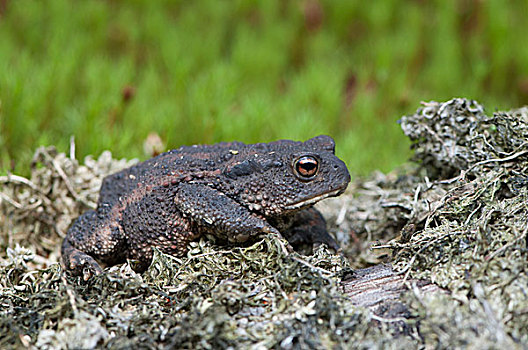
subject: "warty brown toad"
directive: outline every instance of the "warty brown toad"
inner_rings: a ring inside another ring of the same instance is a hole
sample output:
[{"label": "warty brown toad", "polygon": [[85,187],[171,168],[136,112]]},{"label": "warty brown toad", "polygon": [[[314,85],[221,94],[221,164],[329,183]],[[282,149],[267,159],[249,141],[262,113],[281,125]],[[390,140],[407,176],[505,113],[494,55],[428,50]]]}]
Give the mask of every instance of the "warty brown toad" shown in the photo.
[{"label": "warty brown toad", "polygon": [[93,274],[103,271],[97,261],[110,265],[135,259],[137,271],[144,271],[151,262],[154,246],[167,253],[180,256],[186,253],[189,242],[207,233],[227,242],[243,242],[261,234],[282,234],[294,247],[321,241],[336,249],[337,244],[326,230],[325,221],[313,205],[322,199],[343,193],[351,179],[346,166],[334,153],[335,144],[330,136],[319,136],[303,142],[283,140],[268,143],[248,144],[237,142],[182,147],[165,153],[107,177],[103,181],[96,210],[90,210],[81,215],[69,229],[62,245],[62,260],[66,269],[87,279]]}]

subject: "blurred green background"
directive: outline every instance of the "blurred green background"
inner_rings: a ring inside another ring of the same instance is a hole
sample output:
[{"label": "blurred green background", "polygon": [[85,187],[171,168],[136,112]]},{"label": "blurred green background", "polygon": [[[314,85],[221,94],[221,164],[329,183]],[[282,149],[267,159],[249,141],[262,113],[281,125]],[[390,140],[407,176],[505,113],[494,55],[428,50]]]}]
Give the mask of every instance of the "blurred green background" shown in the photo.
[{"label": "blurred green background", "polygon": [[456,96],[472,98],[484,103],[490,113],[496,108],[507,109],[528,103],[528,48],[527,1],[330,1],[306,0],[202,1],[0,0],[0,170],[27,173],[33,151],[39,145],[55,145],[62,151],[68,151],[70,135],[75,137],[78,158],[108,149],[117,157],[145,159],[144,143],[150,133],[157,133],[168,149],[188,144],[235,140],[255,142],[286,138],[303,140],[322,133],[332,135],[337,141],[337,152],[347,163],[353,174],[364,174],[374,169],[389,170],[409,158],[408,143],[396,122],[403,114],[413,113],[421,101],[449,99]]}]

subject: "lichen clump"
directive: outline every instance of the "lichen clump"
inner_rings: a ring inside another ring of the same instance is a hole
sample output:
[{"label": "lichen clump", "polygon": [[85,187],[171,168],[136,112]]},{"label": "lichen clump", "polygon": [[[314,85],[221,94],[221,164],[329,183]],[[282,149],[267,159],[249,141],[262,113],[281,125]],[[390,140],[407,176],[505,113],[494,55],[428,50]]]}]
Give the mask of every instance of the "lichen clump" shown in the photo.
[{"label": "lichen clump", "polygon": [[[417,185],[411,208],[430,206],[422,220],[416,212],[408,213],[409,218],[407,225],[414,224],[414,232],[391,243],[395,254],[393,263],[395,268],[414,277],[428,278],[451,292],[450,296],[421,300],[415,299],[412,303],[423,319],[420,327],[421,335],[438,338],[434,341],[452,346],[474,346],[480,348],[500,347],[513,348],[528,344],[528,252],[527,248],[528,212],[528,109],[524,108],[511,112],[499,112],[490,117],[485,116],[483,107],[474,101],[456,99],[443,103],[429,102],[415,114],[401,119],[402,128],[414,143],[415,158],[430,176]],[[439,198],[430,202],[426,193],[440,189],[446,193]]]}]

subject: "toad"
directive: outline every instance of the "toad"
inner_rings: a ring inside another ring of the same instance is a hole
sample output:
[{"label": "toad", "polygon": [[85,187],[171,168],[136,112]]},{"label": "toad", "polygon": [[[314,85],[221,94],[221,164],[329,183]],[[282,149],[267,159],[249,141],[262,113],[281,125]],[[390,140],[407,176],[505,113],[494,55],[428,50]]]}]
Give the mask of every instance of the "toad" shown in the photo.
[{"label": "toad", "polygon": [[165,153],[106,177],[103,181],[96,209],[87,211],[78,218],[69,229],[62,245],[62,260],[64,267],[75,275],[82,275],[85,280],[103,270],[97,261],[110,265],[133,260],[137,271],[144,271],[151,263],[154,246],[164,252],[177,256],[185,255],[189,242],[203,235],[212,235],[220,240],[235,243],[244,242],[263,234],[282,234],[294,248],[313,243],[325,243],[335,249],[339,247],[327,231],[325,221],[313,205],[324,198],[341,195],[351,179],[346,166],[334,153],[335,145],[330,136],[319,136],[303,142],[283,140],[268,143],[246,144],[239,142],[221,143],[210,145],[185,146]]}]

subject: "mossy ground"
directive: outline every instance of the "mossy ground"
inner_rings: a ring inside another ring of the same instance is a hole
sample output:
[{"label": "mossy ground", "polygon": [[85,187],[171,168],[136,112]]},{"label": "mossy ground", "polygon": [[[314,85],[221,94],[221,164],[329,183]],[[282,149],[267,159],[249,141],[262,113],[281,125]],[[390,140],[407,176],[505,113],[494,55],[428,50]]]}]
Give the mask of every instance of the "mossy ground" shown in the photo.
[{"label": "mossy ground", "polygon": [[[1,198],[2,241],[0,299],[0,348],[35,346],[39,348],[118,348],[141,345],[146,348],[234,348],[242,347],[299,349],[306,348],[493,348],[522,349],[528,345],[528,270],[527,227],[528,115],[524,109],[487,116],[475,101],[456,99],[443,103],[432,102],[402,120],[402,128],[412,139],[417,164],[388,175],[377,173],[354,182],[345,196],[327,201],[320,206],[343,249],[343,255],[333,254],[321,246],[312,256],[284,255],[275,238],[268,237],[244,247],[221,246],[205,239],[193,243],[187,257],[176,258],[158,253],[148,271],[141,275],[134,273],[127,264],[118,265],[85,283],[64,273],[57,262],[60,240],[70,221],[94,202],[102,176],[131,164],[126,160],[116,161],[107,152],[97,159],[87,158],[84,165],[50,148],[37,150],[31,178],[2,177]],[[393,319],[353,305],[341,287],[342,279],[354,268],[370,266],[382,262],[391,262],[397,271],[409,278],[429,278],[444,290],[429,292],[416,288],[409,281],[409,290],[399,298],[407,307],[406,317]]]}]

